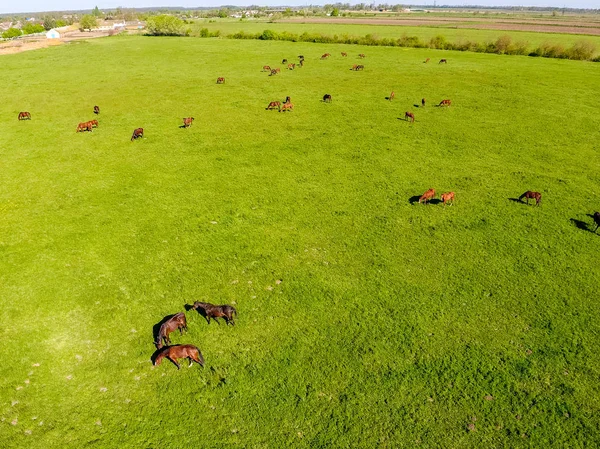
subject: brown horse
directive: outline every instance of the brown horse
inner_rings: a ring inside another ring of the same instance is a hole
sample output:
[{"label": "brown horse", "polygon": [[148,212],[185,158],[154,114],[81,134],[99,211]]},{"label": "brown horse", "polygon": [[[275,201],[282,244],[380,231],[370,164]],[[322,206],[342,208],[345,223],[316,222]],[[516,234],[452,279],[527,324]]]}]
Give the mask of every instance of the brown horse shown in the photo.
[{"label": "brown horse", "polygon": [[176,360],[187,358],[189,362],[189,367],[191,367],[194,361],[204,368],[204,359],[199,349],[193,345],[186,344],[184,345],[176,345],[163,347],[155,357],[153,361],[153,365],[156,366],[160,365],[162,361],[165,357],[175,364],[179,370],[181,365]]},{"label": "brown horse", "polygon": [[341,52],[341,56],[343,57],[347,57],[348,56],[346,52]]},{"label": "brown horse", "polygon": [[447,60],[445,59],[441,59],[439,62],[439,64],[443,63],[447,63]]},{"label": "brown horse", "polygon": [[217,84],[224,84],[225,82],[225,78],[223,77],[218,77],[217,80]]},{"label": "brown horse", "polygon": [[293,111],[293,104],[288,102],[287,102],[282,105],[280,111],[278,112]]},{"label": "brown horse", "polygon": [[138,128],[134,130],[131,139],[132,142],[134,139],[143,138],[143,134],[144,132],[143,128]]},{"label": "brown horse", "polygon": [[405,112],[405,120],[413,122],[415,121],[415,117],[413,113],[411,112]]},{"label": "brown horse", "polygon": [[291,98],[290,96],[286,96],[284,103],[291,103]]},{"label": "brown horse", "polygon": [[424,98],[422,98],[421,103],[422,103],[422,107],[424,107],[426,103],[426,99]]},{"label": "brown horse", "polygon": [[424,204],[427,204],[427,202],[434,198],[436,193],[434,189],[428,189],[419,199],[418,201],[419,203],[424,202]]},{"label": "brown horse", "polygon": [[330,57],[331,55],[332,54],[326,53],[322,55],[321,58],[322,59],[326,59]]},{"label": "brown horse", "polygon": [[529,199],[535,199],[536,201],[536,206],[537,204],[538,206],[541,201],[541,193],[532,191],[527,191],[519,197],[520,202],[524,198],[526,198],[527,202],[528,206],[529,204]]},{"label": "brown horse", "polygon": [[280,68],[274,68],[276,69],[271,69],[271,71],[270,76],[277,75],[279,72],[280,74]]},{"label": "brown horse", "polygon": [[99,120],[92,120],[88,122],[91,126],[97,128],[99,126],[98,121]]},{"label": "brown horse", "polygon": [[183,118],[183,127],[186,128],[191,126],[194,120],[194,117],[186,117],[188,118]]},{"label": "brown horse", "polygon": [[100,113],[100,110],[98,106],[94,106],[93,110],[94,114],[98,114],[97,115]]},{"label": "brown horse", "polygon": [[282,64],[287,64],[288,62],[288,60],[284,58],[282,61]]},{"label": "brown horse", "polygon": [[443,193],[441,196],[441,200],[444,206],[448,203],[454,204],[455,194],[454,192],[446,192],[448,193]]},{"label": "brown horse", "polygon": [[271,67],[269,65],[265,65],[264,67],[263,65],[262,71],[266,71],[270,72],[271,71]]},{"label": "brown horse", "polygon": [[278,101],[274,101],[270,102],[266,109],[266,110],[270,110],[277,109],[279,110],[281,106],[281,103]]},{"label": "brown horse", "polygon": [[360,65],[354,64],[351,70],[357,71],[362,70],[364,70],[364,65]]},{"label": "brown horse", "polygon": [[323,98],[324,103],[325,102],[330,102],[328,103],[332,102],[332,96],[329,94],[325,94]]},{"label": "brown horse", "polygon": [[28,119],[31,120],[31,114],[28,112],[20,112],[18,115],[18,120],[24,120]]},{"label": "brown horse", "polygon": [[162,323],[156,336],[154,343],[158,350],[163,347],[163,343],[167,345],[170,344],[169,334],[176,330],[180,330],[180,335],[182,335],[184,330],[187,331],[187,323],[185,315],[183,312],[179,312],[168,319]]},{"label": "brown horse", "polygon": [[358,55],[359,58],[363,59],[367,56],[366,55],[361,53],[361,54]]},{"label": "brown horse", "polygon": [[303,67],[304,63],[304,59],[301,59],[299,62],[300,67]]},{"label": "brown horse", "polygon": [[424,63],[428,63],[430,60],[430,58],[427,58],[424,62]]},{"label": "brown horse", "polygon": [[288,70],[294,70],[296,65],[295,63],[292,63],[288,64]]},{"label": "brown horse", "polygon": [[[215,305],[207,303],[201,302],[194,302],[192,309],[196,310],[200,313],[204,315],[209,325],[211,318],[215,320],[218,324],[220,324],[217,320],[218,317],[223,317],[227,324],[235,325],[234,321],[233,316],[237,316],[237,311],[233,306],[227,305]],[[201,312],[197,309],[200,309],[204,312]]]},{"label": "brown horse", "polygon": [[445,99],[441,101],[438,106],[451,106],[451,100],[449,99]]},{"label": "brown horse", "polygon": [[393,90],[388,98],[389,101],[393,100],[395,97],[395,93]]},{"label": "brown horse", "polygon": [[92,130],[92,126],[91,122],[82,122],[84,123],[79,123],[77,127],[76,132],[89,131],[91,132]]},{"label": "brown horse", "polygon": [[594,232],[595,234],[600,226],[600,212],[595,212],[593,215],[593,217],[594,221],[597,226]]}]

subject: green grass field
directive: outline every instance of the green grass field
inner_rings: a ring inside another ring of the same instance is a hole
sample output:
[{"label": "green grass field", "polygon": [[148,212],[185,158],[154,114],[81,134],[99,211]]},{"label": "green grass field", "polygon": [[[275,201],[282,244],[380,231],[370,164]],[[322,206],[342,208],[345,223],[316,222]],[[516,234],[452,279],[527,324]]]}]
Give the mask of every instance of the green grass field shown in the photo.
[{"label": "green grass field", "polygon": [[[600,75],[598,63],[411,49],[250,41],[132,36],[106,38],[2,57],[0,67],[0,321],[0,446],[8,448],[283,448],[389,448],[594,447],[600,440],[598,265],[600,235],[594,235],[590,214],[600,209]],[[196,300],[234,304],[240,313],[235,327],[207,323],[196,312],[187,312],[189,333],[172,337],[174,343],[193,343],[201,348],[207,364],[177,371],[171,363],[151,367],[153,324]],[[456,206],[410,204],[410,199],[430,188],[457,192]],[[269,77],[260,68],[305,55],[306,67]],[[511,200],[527,190],[542,191],[542,205],[534,208]],[[74,133],[78,123],[93,119],[92,106],[100,105],[99,128],[90,133]],[[265,111],[268,102],[290,95],[294,112]],[[364,73],[349,70],[359,52],[367,54]],[[448,59],[448,65],[422,64],[425,57]],[[132,130],[144,127],[145,138],[130,143]],[[17,122],[19,110],[32,112],[32,121]],[[178,128],[186,116],[196,117],[191,129]],[[435,108],[434,103],[450,97],[451,108]],[[415,112],[414,125],[403,120],[405,111]],[[330,105],[320,100],[327,92],[334,98]],[[384,100],[394,89],[395,101]],[[425,96],[427,107],[416,107]]]}]

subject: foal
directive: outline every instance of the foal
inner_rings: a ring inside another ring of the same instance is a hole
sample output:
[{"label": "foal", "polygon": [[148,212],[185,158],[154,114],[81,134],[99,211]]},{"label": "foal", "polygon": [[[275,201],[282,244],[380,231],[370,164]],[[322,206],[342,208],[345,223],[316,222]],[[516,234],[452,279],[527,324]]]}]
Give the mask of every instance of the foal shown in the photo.
[{"label": "foal", "polygon": [[209,325],[211,317],[219,324],[216,318],[220,317],[224,318],[227,324],[231,323],[233,325],[235,324],[233,318],[235,314],[237,317],[237,311],[233,306],[227,305],[215,305],[207,303],[201,302],[194,302],[192,309],[199,310],[197,309],[202,309],[204,315]]},{"label": "foal", "polygon": [[164,347],[156,356],[152,365],[157,366],[161,364],[163,358],[167,358],[171,361],[180,369],[180,365],[176,360],[186,358],[189,360],[189,367],[191,367],[194,361],[204,368],[204,359],[199,349],[193,345],[186,344],[184,345],[176,345]]}]

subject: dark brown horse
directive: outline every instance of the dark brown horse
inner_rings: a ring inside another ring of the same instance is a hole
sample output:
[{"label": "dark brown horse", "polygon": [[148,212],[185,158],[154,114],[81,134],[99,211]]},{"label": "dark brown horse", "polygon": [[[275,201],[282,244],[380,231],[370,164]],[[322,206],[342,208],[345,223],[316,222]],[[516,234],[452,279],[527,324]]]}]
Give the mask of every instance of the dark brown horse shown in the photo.
[{"label": "dark brown horse", "polygon": [[421,104],[422,102],[422,107],[424,107],[426,103],[426,99],[424,98],[422,98]]},{"label": "dark brown horse", "polygon": [[167,345],[171,343],[170,341],[169,334],[177,330],[180,330],[180,335],[182,335],[184,330],[187,331],[187,323],[185,315],[183,312],[179,312],[166,320],[162,323],[157,333],[154,344],[158,349],[162,348],[164,344]]},{"label": "dark brown horse", "polygon": [[447,63],[447,60],[445,59],[441,59],[439,62],[439,64],[443,63]]},{"label": "dark brown horse", "polygon": [[[226,323],[234,325],[234,321],[233,316],[236,315],[237,317],[237,311],[233,306],[227,305],[215,305],[207,303],[201,302],[195,302],[192,308],[205,316],[206,319],[209,325],[210,323],[210,318],[214,319],[219,325],[219,323],[216,318],[221,317],[225,319]],[[198,309],[202,310],[201,313]]]},{"label": "dark brown horse", "polygon": [[274,68],[276,69],[271,69],[270,76],[277,75],[279,72],[280,74],[280,68]]},{"label": "dark brown horse", "polygon": [[357,71],[362,70],[364,70],[364,65],[360,65],[354,64],[351,70]]},{"label": "dark brown horse", "polygon": [[526,199],[527,204],[529,204],[529,199],[535,199],[536,201],[536,206],[537,204],[538,206],[541,201],[541,193],[532,191],[527,191],[518,198],[521,202],[523,198],[527,198]]},{"label": "dark brown horse", "polygon": [[280,109],[281,105],[282,104],[278,101],[274,101],[270,102],[266,109],[267,110]]},{"label": "dark brown horse", "polygon": [[347,53],[345,52],[341,52],[341,56],[343,57],[347,57]]},{"label": "dark brown horse", "polygon": [[303,67],[304,63],[304,59],[301,59],[299,62],[300,67]]},{"label": "dark brown horse", "polygon": [[194,117],[186,117],[188,118],[183,118],[183,127],[186,128],[191,126],[194,120]]},{"label": "dark brown horse", "polygon": [[165,357],[175,364],[179,370],[181,365],[176,361],[179,359],[183,359],[188,358],[190,368],[194,361],[204,368],[204,359],[199,349],[193,345],[186,344],[184,345],[180,345],[166,346],[159,351],[154,358],[153,363],[154,367],[160,365],[162,361]]},{"label": "dark brown horse", "polygon": [[217,80],[217,84],[224,84],[225,82],[225,78],[223,77],[218,77]]},{"label": "dark brown horse", "polygon": [[405,120],[413,122],[415,121],[415,117],[413,113],[411,112],[405,112]]},{"label": "dark brown horse", "polygon": [[594,232],[595,234],[600,226],[600,212],[595,212],[593,215],[593,217],[594,221],[597,226]]},{"label": "dark brown horse", "polygon": [[285,103],[291,103],[291,98],[290,96],[286,96],[286,98],[284,102]]},{"label": "dark brown horse", "polygon": [[287,64],[288,62],[288,60],[284,58],[282,61],[282,64]]},{"label": "dark brown horse", "polygon": [[76,132],[89,131],[91,132],[92,130],[92,126],[91,122],[85,122],[83,123],[79,123],[77,127]]},{"label": "dark brown horse", "polygon": [[292,103],[284,103],[281,107],[280,111],[278,112],[293,111],[294,107]]},{"label": "dark brown horse", "polygon": [[98,114],[97,115],[100,113],[100,110],[98,106],[94,106],[93,110],[94,114]]},{"label": "dark brown horse", "polygon": [[322,55],[321,58],[322,59],[326,59],[330,57],[331,55],[332,54],[326,53]]},{"label": "dark brown horse", "polygon": [[441,200],[444,206],[448,203],[454,204],[455,193],[453,192],[446,192],[448,193],[443,193],[441,196]]},{"label": "dark brown horse", "polygon": [[445,99],[441,101],[438,106],[451,106],[451,100],[449,99]]},{"label": "dark brown horse", "polygon": [[435,197],[435,193],[436,193],[434,189],[428,189],[419,199],[419,203],[423,202],[425,205],[429,201]]},{"label": "dark brown horse", "polygon": [[144,132],[143,128],[138,128],[134,130],[132,135],[131,140],[132,141],[139,138],[143,138],[143,134]]},{"label": "dark brown horse", "polygon": [[325,94],[323,98],[324,103],[325,102],[330,102],[328,103],[332,102],[332,96],[329,94]]},{"label": "dark brown horse", "polygon": [[24,120],[28,119],[31,120],[31,114],[28,112],[20,112],[18,115],[18,120]]},{"label": "dark brown horse", "polygon": [[359,58],[363,59],[367,56],[366,55],[361,53],[361,54],[358,55]]}]

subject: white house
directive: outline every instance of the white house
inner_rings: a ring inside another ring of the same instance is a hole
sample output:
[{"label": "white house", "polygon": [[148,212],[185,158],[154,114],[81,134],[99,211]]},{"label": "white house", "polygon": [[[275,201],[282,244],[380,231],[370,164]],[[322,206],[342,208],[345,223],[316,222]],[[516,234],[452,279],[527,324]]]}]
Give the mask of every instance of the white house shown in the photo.
[{"label": "white house", "polygon": [[56,29],[51,29],[46,33],[46,37],[49,39],[57,39],[61,37],[59,33]]}]

